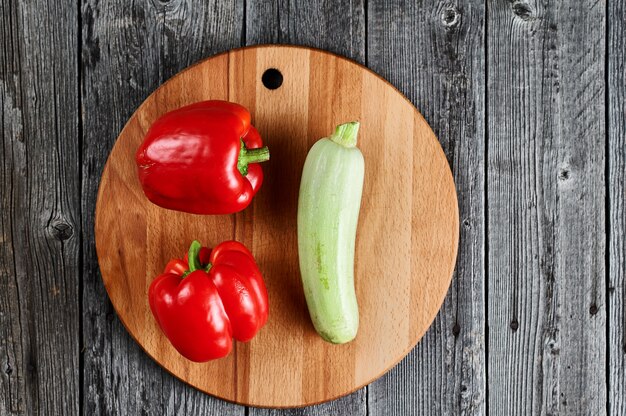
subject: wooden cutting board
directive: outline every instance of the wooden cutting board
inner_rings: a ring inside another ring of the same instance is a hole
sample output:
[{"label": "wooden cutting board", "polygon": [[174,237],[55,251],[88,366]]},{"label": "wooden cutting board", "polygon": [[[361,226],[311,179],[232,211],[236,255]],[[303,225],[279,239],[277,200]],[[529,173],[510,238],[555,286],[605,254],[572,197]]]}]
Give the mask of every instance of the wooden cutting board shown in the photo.
[{"label": "wooden cutting board", "polygon": [[[459,229],[457,200],[453,179],[443,151],[428,124],[407,99],[379,76],[355,63],[323,51],[291,46],[260,46],[236,50],[204,60],[173,77],[147,98],[124,127],[109,157],[102,176],[97,201],[95,230],[98,258],[105,286],[119,317],[131,335],[152,358],[173,375],[207,393],[241,404],[269,407],[287,407],[309,405],[337,398],[374,381],[401,360],[419,341],[435,317],[448,290],[456,258]],[[165,112],[207,98],[239,102],[251,111],[253,122],[271,150],[271,160],[263,164],[265,182],[251,205],[240,214],[221,216],[200,216],[165,210],[150,203],[142,194],[133,157],[150,124]],[[354,120],[362,122],[358,144],[364,156],[366,174],[356,244],[355,276],[361,324],[356,340],[342,346],[325,343],[315,332],[309,317],[300,278],[297,252],[296,213],[301,170],[309,148],[317,139],[329,135],[337,124]],[[194,238],[209,246],[228,239],[238,239],[251,249],[265,278],[270,300],[270,317],[268,323],[250,343],[237,343],[230,357],[207,363],[193,363],[180,356],[156,325],[148,306],[147,289],[171,257],[180,257]]]}]

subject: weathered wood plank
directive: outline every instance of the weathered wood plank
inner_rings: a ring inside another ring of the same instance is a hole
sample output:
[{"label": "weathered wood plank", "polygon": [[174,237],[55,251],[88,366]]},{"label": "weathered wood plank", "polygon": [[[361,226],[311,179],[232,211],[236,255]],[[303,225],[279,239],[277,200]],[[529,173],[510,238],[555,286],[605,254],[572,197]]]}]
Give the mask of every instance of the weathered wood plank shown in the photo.
[{"label": "weathered wood plank", "polygon": [[370,4],[368,8],[367,65],[397,86],[421,111],[436,133],[451,164],[458,192],[461,226],[457,267],[451,288],[438,317],[425,337],[403,362],[379,381],[372,384],[368,392],[369,413],[373,415],[444,414],[484,414],[485,410],[484,241],[484,157],[485,139],[484,118],[485,70],[484,37],[485,27],[483,2],[469,0],[456,2],[421,1],[417,2],[391,1]]},{"label": "weathered wood plank", "polygon": [[[303,3],[297,3],[286,1],[269,1],[247,0],[245,41],[247,45],[270,43],[284,43],[310,46],[331,51],[363,63],[365,59],[365,39],[364,4],[362,0],[352,1],[348,4],[338,1],[314,1]],[[351,415],[366,415],[365,388],[348,396],[328,403],[300,409],[277,410],[249,408],[250,415]]]},{"label": "weathered wood plank", "polygon": [[94,247],[93,222],[97,187],[104,164],[116,137],[128,118],[142,101],[160,84],[180,70],[202,58],[240,45],[242,31],[243,9],[239,2],[176,0],[165,2],[142,0],[133,2],[84,0],[82,4],[82,27],[83,181],[82,195],[84,240],[83,249],[83,298],[84,398],[83,411],[85,415],[104,414],[151,414],[158,415],[193,414],[244,415],[245,409],[208,396],[176,380],[151,360],[129,336],[115,315],[101,281]]},{"label": "weathered wood plank", "polygon": [[338,0],[326,1],[319,0],[304,2],[296,2],[285,0],[262,1],[258,0],[247,0],[245,41],[247,45],[279,43],[310,46],[339,54],[361,63],[365,63],[365,0],[352,0],[346,3]]},{"label": "weathered wood plank", "polygon": [[626,257],[626,107],[626,5],[619,1],[610,1],[608,12],[608,112],[609,120],[608,167],[609,216],[607,231],[609,238],[608,320],[609,330],[608,348],[609,356],[608,368],[609,372],[609,413],[616,416],[626,414]]},{"label": "weathered wood plank", "polygon": [[0,131],[2,137],[0,179],[0,357],[0,415],[23,414],[28,415],[77,414],[79,406],[79,301],[80,185],[78,119],[77,9],[75,3],[59,4],[41,1],[24,2],[9,0],[0,2]]},{"label": "weathered wood plank", "polygon": [[571,4],[566,2],[508,2],[491,0],[488,4],[489,24],[487,48],[488,54],[488,239],[489,411],[493,414],[604,414],[606,410],[605,362],[606,358],[605,251],[605,184],[604,180],[605,140],[604,85],[605,3],[591,0]]},{"label": "weathered wood plank", "polygon": [[338,416],[364,416],[368,414],[366,410],[366,400],[365,389],[362,389],[352,394],[326,403],[301,408],[285,409],[263,409],[250,407],[248,410],[250,416],[325,416],[329,415]]}]

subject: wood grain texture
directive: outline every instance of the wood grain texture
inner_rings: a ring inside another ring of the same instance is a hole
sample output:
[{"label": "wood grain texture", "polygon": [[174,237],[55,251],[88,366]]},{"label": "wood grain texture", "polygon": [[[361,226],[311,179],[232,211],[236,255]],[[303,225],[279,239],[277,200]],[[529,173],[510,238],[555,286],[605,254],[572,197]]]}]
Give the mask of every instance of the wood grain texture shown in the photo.
[{"label": "wood grain texture", "polygon": [[58,21],[76,21],[76,5],[53,5],[38,1],[24,3],[9,1],[1,4],[0,37],[0,127],[3,142],[0,199],[0,329],[1,333],[0,414],[48,415],[79,411],[79,351],[77,334],[79,326],[78,277],[80,221],[80,191],[78,124],[77,39],[75,25],[57,25]]},{"label": "wood grain texture", "polygon": [[608,314],[608,350],[609,356],[608,369],[609,373],[608,386],[609,415],[626,415],[626,184],[626,7],[623,2],[610,1],[608,11],[608,87],[608,167],[609,217],[607,233],[609,237]]},{"label": "wood grain texture", "polygon": [[352,416],[364,416],[368,415],[367,410],[366,394],[367,386],[349,395],[324,403],[300,408],[282,409],[271,409],[248,407],[248,414],[262,416],[309,416],[313,415]]},{"label": "wood grain texture", "polygon": [[[99,189],[95,224],[98,259],[106,289],[121,320],[138,343],[167,370],[204,391],[232,401],[258,406],[287,407],[307,405],[333,399],[365,386],[398,362],[420,339],[436,315],[449,286],[457,250],[458,234],[458,210],[453,180],[445,156],[429,126],[410,103],[381,78],[354,63],[325,52],[302,48],[277,46],[248,48],[213,57],[178,74],[151,95],[131,118],[118,139],[107,162]],[[246,211],[232,216],[197,216],[161,209],[144,198],[137,176],[134,155],[150,125],[163,113],[205,99],[225,99],[243,104],[250,110],[255,125],[272,152],[272,160],[264,165],[264,186]],[[306,154],[313,143],[333,130],[336,124],[348,120],[360,120],[359,145],[367,165],[356,247],[355,280],[361,322],[356,341],[341,346],[324,342],[312,328],[302,290],[297,258],[296,215],[300,175]],[[156,325],[148,306],[147,287],[166,263],[195,238],[210,246],[234,237],[250,247],[264,275],[272,310],[267,326],[248,344],[237,344],[235,352],[222,360],[195,364],[178,354]],[[277,67],[285,79],[278,90],[267,90],[260,81],[264,70]]]},{"label": "wood grain texture", "polygon": [[25,2],[3,1],[0,5],[0,133],[2,137],[0,179],[0,340],[0,415],[43,415],[77,413],[79,405],[79,344],[76,335],[79,330],[78,272],[80,224],[79,175],[77,26],[56,24],[60,21],[76,21],[76,4],[59,5],[40,1]]},{"label": "wood grain texture", "polygon": [[283,0],[246,0],[246,34],[245,39],[247,45],[264,44],[288,44],[309,46],[325,50],[342,55],[363,64],[365,60],[365,0],[352,0],[348,1],[334,0],[329,1],[317,0],[302,2]]},{"label": "wood grain texture", "polygon": [[430,1],[409,2],[394,1],[390,2],[371,2],[368,6],[368,42],[367,65],[389,80],[412,100],[432,125],[452,167],[458,192],[461,225],[458,261],[452,285],[441,311],[430,330],[410,355],[393,370],[368,388],[368,410],[370,415],[438,415],[485,414],[485,372],[484,249],[484,163],[485,133],[484,127],[485,57],[483,48],[485,24],[483,3],[479,1],[444,2]]},{"label": "wood grain texture", "polygon": [[[361,63],[365,63],[365,0],[352,0],[348,2],[340,0],[324,1],[318,0],[303,2],[298,2],[279,0],[247,0],[245,37],[246,45],[280,43],[310,46],[328,50],[342,55]],[[265,409],[249,408],[249,416],[274,415],[365,415],[367,411],[365,394],[368,387],[364,387],[348,396],[334,401],[299,409],[269,410]]]},{"label": "wood grain texture", "polygon": [[488,66],[488,239],[489,411],[493,414],[604,414],[606,410],[605,191],[604,165],[605,157],[604,73],[605,41],[605,6],[603,2],[581,1],[574,7],[567,3],[489,1]]},{"label": "wood grain texture", "polygon": [[[607,381],[607,404],[610,415],[626,413],[625,200],[625,8],[620,0],[571,2],[507,1],[475,2],[471,0],[429,1],[288,1],[158,0],[54,2],[3,0],[0,4],[0,127],[2,136],[0,190],[0,414],[200,414],[239,415],[414,414],[557,413],[601,413],[602,382]],[[163,81],[197,60],[234,47],[269,42],[303,44],[328,49],[367,64],[390,80],[417,105],[435,130],[452,166],[458,189],[462,224],[457,272],[439,317],[413,353],[383,379],[347,397],[323,405],[291,410],[246,409],[205,395],[171,377],[141,351],[116,318],[100,280],[93,241],[95,197],[100,175],[116,136],[137,106]],[[606,207],[605,235],[597,229],[590,193],[600,205],[604,199],[591,186],[603,189],[595,174],[605,165]],[[485,236],[482,180],[487,138],[489,146],[489,233]],[[607,288],[589,284],[603,279],[588,253],[603,261],[598,243],[607,236]],[[483,238],[488,237],[490,284],[483,284]],[[606,145],[597,132],[608,121],[605,160],[597,160],[598,148]],[[606,118],[596,109],[606,75]],[[607,299],[591,307],[592,290],[605,291]],[[607,74],[599,50],[607,30]],[[487,96],[490,110],[488,129],[480,124]],[[574,170],[560,168],[568,153],[575,156]],[[485,354],[489,354],[488,392],[484,389]],[[609,11],[605,22],[592,23],[605,7]],[[484,322],[485,300],[490,299],[489,320]],[[597,311],[594,326],[590,325],[591,310]],[[510,328],[516,314],[517,333]],[[485,49],[479,36],[490,39]],[[571,216],[575,206],[583,215]],[[489,65],[480,61],[489,53]]]},{"label": "wood grain texture", "polygon": [[87,415],[107,414],[116,415],[146,414],[151,415],[197,414],[244,415],[245,408],[226,403],[188,387],[165,372],[145,354],[122,327],[106,295],[98,270],[93,234],[96,194],[102,169],[117,135],[138,105],[160,84],[180,70],[202,58],[240,45],[243,21],[243,5],[233,2],[176,0],[165,2],[142,0],[132,2],[84,0],[81,7],[82,53],[83,167],[82,207],[83,211],[83,315],[82,348],[84,352],[83,413]]}]

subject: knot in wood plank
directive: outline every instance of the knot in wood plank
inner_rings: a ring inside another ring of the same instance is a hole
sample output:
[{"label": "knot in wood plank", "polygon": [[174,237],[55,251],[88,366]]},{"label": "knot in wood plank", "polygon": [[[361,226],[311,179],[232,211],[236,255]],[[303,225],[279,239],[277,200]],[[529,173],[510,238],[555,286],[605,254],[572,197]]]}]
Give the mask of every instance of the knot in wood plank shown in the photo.
[{"label": "knot in wood plank", "polygon": [[526,21],[534,20],[536,17],[533,8],[530,4],[523,2],[516,2],[512,4],[512,9],[514,14],[523,20]]},{"label": "knot in wood plank", "polygon": [[461,19],[461,13],[455,5],[449,5],[444,7],[441,13],[441,19],[444,26],[448,30],[452,30],[458,27],[460,23]]},{"label": "knot in wood plank", "polygon": [[547,345],[549,354],[553,356],[558,356],[560,353],[560,349],[559,345],[556,340],[552,338],[548,340]]},{"label": "knot in wood plank", "polygon": [[83,39],[83,43],[81,52],[82,62],[87,68],[94,68],[97,63],[100,60],[101,56],[100,46],[98,37],[94,33],[94,23],[99,13],[98,9],[94,10],[88,3],[82,14],[83,28],[82,26]]},{"label": "knot in wood plank", "polygon": [[456,322],[453,327],[452,330],[452,332],[455,338],[460,334],[460,326],[458,322]]},{"label": "knot in wood plank", "polygon": [[73,236],[74,232],[72,225],[66,221],[62,219],[56,219],[51,221],[48,227],[48,231],[52,237],[60,241],[65,241]]}]

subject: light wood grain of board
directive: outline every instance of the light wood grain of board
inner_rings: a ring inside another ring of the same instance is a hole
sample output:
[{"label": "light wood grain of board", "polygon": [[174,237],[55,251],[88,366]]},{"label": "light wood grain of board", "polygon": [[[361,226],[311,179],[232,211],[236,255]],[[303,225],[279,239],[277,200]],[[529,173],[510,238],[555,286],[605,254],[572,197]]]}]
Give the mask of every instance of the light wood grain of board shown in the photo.
[{"label": "light wood grain of board", "polygon": [[[280,0],[269,1],[247,0],[246,5],[246,25],[245,40],[247,45],[274,43],[282,43],[313,46],[335,52],[364,64],[365,50],[365,1],[352,1],[348,3],[336,0],[330,1],[313,1],[296,3]],[[365,387],[346,397],[330,402],[299,409],[269,410],[249,408],[250,416],[270,414],[275,415],[366,415]],[[326,83],[326,80],[319,79],[312,82]],[[318,109],[322,112],[333,111],[329,109]]]},{"label": "light wood grain of board", "polygon": [[[378,415],[397,415],[484,414],[486,395],[484,281],[484,156],[485,141],[484,120],[485,69],[483,44],[485,35],[484,6],[479,1],[445,2],[425,1],[415,2],[394,1],[368,4],[368,66],[385,76],[414,102],[434,128],[452,167],[458,192],[461,227],[458,261],[452,285],[440,313],[429,331],[411,354],[392,371],[368,388],[368,412]],[[418,48],[406,47],[418,43]]]},{"label": "light wood grain of board", "polygon": [[490,17],[488,40],[488,184],[489,298],[488,302],[489,348],[489,412],[495,414],[604,414],[606,410],[606,334],[604,214],[605,202],[604,161],[605,156],[604,60],[605,6],[600,2],[582,1],[578,5],[489,1],[488,8]]}]

